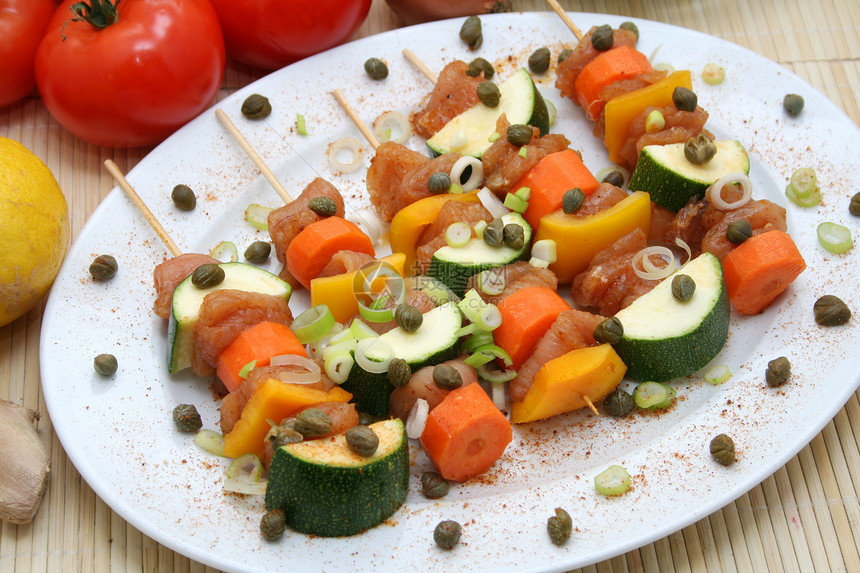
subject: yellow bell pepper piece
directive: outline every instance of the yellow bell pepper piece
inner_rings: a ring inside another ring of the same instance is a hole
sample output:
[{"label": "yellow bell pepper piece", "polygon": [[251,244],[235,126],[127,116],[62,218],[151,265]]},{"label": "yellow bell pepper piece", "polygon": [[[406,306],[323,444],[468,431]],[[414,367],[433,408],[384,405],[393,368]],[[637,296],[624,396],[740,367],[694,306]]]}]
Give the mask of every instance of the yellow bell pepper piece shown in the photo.
[{"label": "yellow bell pepper piece", "polygon": [[229,433],[224,436],[224,453],[226,457],[234,458],[246,453],[253,453],[259,456],[263,453],[265,437],[271,427],[268,420],[278,423],[283,419],[290,416],[303,407],[324,402],[347,402],[352,398],[352,394],[336,386],[327,392],[297,384],[289,384],[276,379],[268,379],[258,386],[243,409],[241,416]]},{"label": "yellow bell pepper piece", "polygon": [[416,261],[416,244],[425,228],[433,223],[442,207],[445,203],[452,200],[474,202],[478,202],[477,191],[461,194],[453,194],[449,193],[430,196],[419,200],[402,209],[395,215],[390,224],[389,239],[393,253],[402,253],[406,255],[405,267],[408,277],[417,274]]},{"label": "yellow bell pepper piece", "polygon": [[[312,279],[310,284],[311,306],[326,304],[331,311],[336,321],[343,322],[358,313],[358,303],[355,294],[355,288],[354,284],[356,272]],[[403,253],[395,253],[378,260],[392,266],[403,277],[406,257]]]},{"label": "yellow bell pepper piece", "polygon": [[626,371],[626,366],[609,343],[597,346],[584,348],[571,351],[546,363],[537,373],[533,384],[523,401],[512,403],[511,416],[511,423],[523,423],[547,418],[588,406],[585,396],[592,402],[600,401],[613,390],[622,379]]},{"label": "yellow bell pepper piece", "polygon": [[620,238],[636,228],[640,228],[647,234],[650,226],[651,212],[650,197],[648,193],[636,191],[612,207],[596,214],[580,218],[557,211],[542,218],[535,241],[549,239],[555,241],[557,250],[557,261],[548,267],[556,274],[560,283],[570,283],[576,275],[586,269],[594,256]]},{"label": "yellow bell pepper piece", "polygon": [[691,89],[691,76],[689,70],[682,70],[673,73],[664,79],[649,86],[612,99],[606,104],[604,113],[605,123],[605,133],[604,140],[609,153],[610,160],[619,163],[625,162],[620,152],[627,138],[628,127],[632,120],[648,106],[661,107],[673,104],[672,94],[676,87],[684,87]]}]

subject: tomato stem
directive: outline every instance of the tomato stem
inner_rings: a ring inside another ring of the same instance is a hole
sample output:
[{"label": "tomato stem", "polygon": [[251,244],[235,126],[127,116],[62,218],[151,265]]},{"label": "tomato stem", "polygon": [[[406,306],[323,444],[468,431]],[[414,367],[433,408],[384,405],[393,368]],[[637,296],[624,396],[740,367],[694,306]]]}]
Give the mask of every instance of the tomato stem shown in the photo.
[{"label": "tomato stem", "polygon": [[85,21],[98,29],[103,29],[117,22],[118,16],[116,7],[120,0],[118,0],[114,3],[109,0],[90,0],[90,4],[86,0],[82,0],[73,4],[70,9],[76,16],[71,21]]}]

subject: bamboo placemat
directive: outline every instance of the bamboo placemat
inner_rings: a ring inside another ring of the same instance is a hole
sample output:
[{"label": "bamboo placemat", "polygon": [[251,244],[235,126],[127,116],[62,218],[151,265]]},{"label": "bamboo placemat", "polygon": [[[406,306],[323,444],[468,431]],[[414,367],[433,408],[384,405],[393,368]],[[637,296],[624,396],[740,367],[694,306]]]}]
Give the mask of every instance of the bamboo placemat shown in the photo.
[{"label": "bamboo placemat", "polygon": [[[727,507],[653,544],[586,568],[582,571],[860,571],[860,400],[857,393],[816,438],[785,466]],[[0,330],[0,399],[8,399],[43,412],[39,431],[50,450],[52,466],[50,485],[34,522],[27,525],[0,524],[0,572],[82,571],[183,572],[215,571],[157,544],[124,521],[93,493],[67,458],[52,428],[41,393],[38,350],[42,310],[41,306]],[[616,14],[659,21],[698,30],[752,49],[803,77],[860,124],[860,3],[855,0],[760,0],[651,0],[561,1],[566,10]],[[43,159],[57,177],[69,204],[73,237],[81,231],[87,218],[115,184],[101,164],[110,157],[127,173],[151,148],[116,150],[88,145],[69,134],[50,117],[40,100],[34,97],[0,110],[0,135],[18,140]],[[356,36],[361,37],[402,26],[382,0],[374,0],[370,15]],[[264,75],[261,71],[230,62],[220,98]],[[512,0],[516,10],[547,10],[543,0]]]}]

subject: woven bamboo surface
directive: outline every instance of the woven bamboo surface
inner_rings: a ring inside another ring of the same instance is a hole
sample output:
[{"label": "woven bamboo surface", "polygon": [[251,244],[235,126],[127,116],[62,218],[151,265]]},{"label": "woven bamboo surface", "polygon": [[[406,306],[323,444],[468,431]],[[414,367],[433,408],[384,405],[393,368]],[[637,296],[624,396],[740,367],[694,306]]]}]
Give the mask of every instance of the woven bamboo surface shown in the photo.
[{"label": "woven bamboo surface", "polygon": [[[860,401],[856,393],[816,438],[781,469],[727,507],[655,543],[584,569],[588,571],[860,571]],[[43,412],[38,430],[50,451],[52,470],[49,488],[33,524],[0,523],[0,573],[33,571],[192,572],[212,570],[156,543],[122,519],[92,492],[68,459],[52,428],[41,392],[38,353],[42,307],[38,307],[0,330],[0,399],[8,399]],[[860,3],[856,0],[698,0],[560,1],[567,11],[600,12],[654,20],[698,30],[752,49],[803,77],[860,124]],[[69,202],[73,237],[80,233],[88,217],[115,184],[102,165],[110,157],[127,173],[151,148],[117,150],[89,145],[71,135],[54,121],[36,96],[0,110],[0,135],[18,140],[40,156],[54,172]],[[361,37],[402,26],[383,0],[374,0],[370,15],[356,36]],[[220,98],[260,77],[264,72],[229,62]],[[516,10],[548,10],[543,0],[512,0]]]}]

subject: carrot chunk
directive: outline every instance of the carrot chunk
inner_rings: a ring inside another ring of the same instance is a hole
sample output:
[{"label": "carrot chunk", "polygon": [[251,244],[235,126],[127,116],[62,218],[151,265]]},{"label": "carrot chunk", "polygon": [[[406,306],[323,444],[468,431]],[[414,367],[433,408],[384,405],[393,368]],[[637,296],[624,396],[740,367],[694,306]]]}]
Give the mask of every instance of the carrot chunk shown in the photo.
[{"label": "carrot chunk", "polygon": [[561,209],[564,195],[567,190],[578,187],[588,196],[597,189],[599,183],[584,164],[576,152],[570,148],[547,155],[521,178],[513,188],[529,187],[530,191],[528,207],[523,216],[536,232],[540,224],[540,219],[544,216]]},{"label": "carrot chunk", "polygon": [[347,250],[364,253],[374,256],[375,254],[371,239],[355,224],[341,217],[331,216],[308,225],[291,241],[286,253],[287,270],[306,288],[310,289],[310,281],[318,276],[334,254],[341,250]]},{"label": "carrot chunk", "polygon": [[526,287],[505,297],[498,306],[502,316],[501,325],[493,331],[494,343],[503,349],[510,355],[513,362],[512,368],[517,369],[530,356],[536,344],[555,321],[559,313],[570,309],[569,305],[554,289],[547,287]]},{"label": "carrot chunk", "polygon": [[422,448],[445,479],[460,482],[464,482],[485,472],[499,459],[512,439],[511,425],[479,384],[470,384],[452,391],[430,413],[423,433],[420,438]]},{"label": "carrot chunk", "polygon": [[255,360],[255,367],[267,366],[272,357],[287,354],[294,354],[307,357],[305,349],[289,326],[269,321],[263,321],[245,329],[219,354],[216,372],[218,377],[229,391],[233,391],[241,384],[242,378],[239,374],[244,367]]},{"label": "carrot chunk", "polygon": [[760,313],[776,299],[802,272],[806,267],[806,263],[794,242],[788,234],[779,230],[772,230],[751,237],[732,250],[723,260],[724,277],[730,301],[740,314],[749,315]]},{"label": "carrot chunk", "polygon": [[605,104],[599,97],[602,89],[615,81],[631,78],[643,73],[651,71],[652,67],[646,56],[632,47],[624,45],[603,52],[585,66],[578,76],[574,84],[574,93],[579,104],[585,109],[587,117],[593,121],[599,117]]}]

